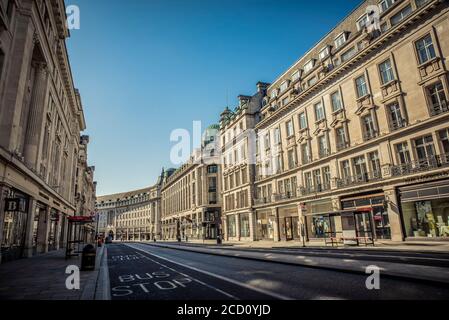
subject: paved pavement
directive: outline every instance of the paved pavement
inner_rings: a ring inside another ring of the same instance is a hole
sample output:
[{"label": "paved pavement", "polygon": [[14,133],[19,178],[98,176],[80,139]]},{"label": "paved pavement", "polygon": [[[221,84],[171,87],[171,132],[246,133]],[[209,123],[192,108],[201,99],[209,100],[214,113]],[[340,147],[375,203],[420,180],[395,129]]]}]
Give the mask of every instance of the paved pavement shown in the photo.
[{"label": "paved pavement", "polygon": [[402,279],[396,279],[380,276],[380,290],[367,290],[366,285],[366,275],[313,268],[225,256],[213,255],[184,250],[177,250],[140,243],[108,245],[108,260],[112,300],[212,300],[216,299],[243,300],[256,299],[260,300],[281,299],[429,299],[449,299],[449,287],[447,286]]},{"label": "paved pavement", "polygon": [[[65,283],[69,274],[66,274],[66,266],[73,265],[80,267],[80,258],[73,258],[65,261],[65,250],[60,250],[26,259],[22,259],[5,263],[0,265],[0,300],[93,300],[97,284],[96,283],[99,271],[80,271],[80,290],[68,290]],[[97,256],[97,261],[99,262],[103,250],[99,249]]]}]

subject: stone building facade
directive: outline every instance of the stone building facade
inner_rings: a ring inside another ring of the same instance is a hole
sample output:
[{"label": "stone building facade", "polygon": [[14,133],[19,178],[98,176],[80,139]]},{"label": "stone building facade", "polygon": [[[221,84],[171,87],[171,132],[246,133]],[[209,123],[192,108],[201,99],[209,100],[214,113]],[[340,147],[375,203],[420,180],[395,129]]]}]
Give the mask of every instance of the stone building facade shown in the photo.
[{"label": "stone building facade", "polygon": [[201,148],[194,151],[189,160],[164,181],[161,193],[162,213],[162,236],[164,240],[183,239],[214,239],[222,233],[221,218],[221,168],[218,157],[218,126],[212,126],[207,129],[202,138]]},{"label": "stone building facade", "polygon": [[377,240],[432,239],[449,239],[449,124],[447,59],[449,55],[449,10],[447,1],[433,0],[366,0],[283,74],[268,88],[261,112],[261,120],[257,123],[258,143],[255,184],[256,192],[255,214],[256,238],[267,238],[275,241],[300,240],[320,240],[330,237],[353,239],[360,237],[372,237]]},{"label": "stone building facade", "polygon": [[[74,86],[66,48],[65,39],[70,36],[65,23],[65,7],[62,0],[34,1],[30,0],[16,1],[1,0],[0,5],[0,221],[1,261],[6,261],[60,248],[66,245],[68,216],[79,215],[75,199],[76,171],[82,146],[80,142],[80,134],[86,127],[80,95]],[[93,170],[80,186],[81,196],[89,200],[89,210],[83,210],[86,215],[93,209],[92,200],[95,196],[95,185],[93,181]]]},{"label": "stone building facade", "polygon": [[171,171],[165,169],[155,185],[147,188],[116,194],[101,196],[97,199],[96,206],[98,221],[98,234],[108,236],[115,240],[128,241],[139,241],[157,239],[161,239],[161,187],[164,179]]},{"label": "stone building facade", "polygon": [[227,107],[221,115],[220,124],[220,131],[222,174],[222,192],[221,196],[223,200],[222,211],[223,228],[225,236],[225,240],[256,240],[256,233],[254,228],[256,225],[253,210],[255,195],[254,185],[255,167],[255,159],[252,155],[256,154],[255,137],[255,126],[260,119],[260,111],[262,107],[262,102],[269,84],[259,82],[257,85],[257,93],[252,96],[238,96],[239,104],[232,112]]}]

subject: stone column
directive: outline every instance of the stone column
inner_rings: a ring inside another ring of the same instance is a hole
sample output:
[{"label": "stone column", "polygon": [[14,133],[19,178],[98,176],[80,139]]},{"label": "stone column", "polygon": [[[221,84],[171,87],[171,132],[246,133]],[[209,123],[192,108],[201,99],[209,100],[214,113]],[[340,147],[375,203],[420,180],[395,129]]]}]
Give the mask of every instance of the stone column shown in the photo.
[{"label": "stone column", "polygon": [[241,229],[240,222],[240,213],[235,214],[234,216],[236,220],[236,232],[237,240],[240,241],[241,241],[241,231],[240,227]]},{"label": "stone column", "polygon": [[25,258],[29,258],[33,256],[33,239],[34,219],[37,206],[37,200],[31,197],[30,196],[29,201],[27,213],[27,221],[25,237],[24,249],[23,256]]},{"label": "stone column", "polygon": [[401,213],[399,209],[398,197],[397,196],[395,187],[384,188],[385,198],[387,203],[388,211],[388,215],[390,226],[391,236],[391,240],[396,241],[403,241],[404,239],[403,229],[402,226]]},{"label": "stone column", "polygon": [[46,89],[47,83],[47,72],[45,63],[34,62],[33,65],[35,72],[34,82],[33,86],[27,125],[24,146],[24,156],[26,165],[33,170],[37,171],[38,156],[42,124],[44,118]]},{"label": "stone column", "polygon": [[44,210],[40,210],[39,216],[38,229],[37,249],[38,253],[44,253],[48,252],[48,239],[49,235],[50,219],[50,213],[51,209],[49,206]]}]

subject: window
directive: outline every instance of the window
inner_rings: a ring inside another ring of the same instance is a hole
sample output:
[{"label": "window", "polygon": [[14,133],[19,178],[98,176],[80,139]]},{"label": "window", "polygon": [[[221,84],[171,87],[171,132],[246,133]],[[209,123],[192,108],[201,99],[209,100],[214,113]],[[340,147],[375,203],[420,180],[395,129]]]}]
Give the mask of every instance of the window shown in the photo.
[{"label": "window", "polygon": [[296,156],[294,150],[295,149],[292,149],[288,151],[288,163],[289,169],[294,169],[296,166]]},{"label": "window", "polygon": [[390,104],[387,108],[390,119],[391,129],[394,130],[401,128],[405,126],[405,122],[402,116],[400,107],[398,103]]},{"label": "window", "polygon": [[422,137],[415,140],[415,143],[416,153],[419,161],[424,164],[429,164],[428,160],[433,158],[435,155],[435,150],[433,142],[433,139],[431,135],[427,135],[429,136]]},{"label": "window", "polygon": [[243,237],[250,237],[250,229],[249,214],[240,214],[240,236]]},{"label": "window", "polygon": [[305,143],[301,145],[301,160],[303,165],[309,163],[311,161],[310,156],[310,152],[309,145],[306,143]]},{"label": "window", "polygon": [[281,85],[280,87],[280,91],[281,93],[287,90],[288,89],[289,83],[288,81],[284,81]]},{"label": "window", "polygon": [[246,184],[248,181],[247,173],[247,169],[245,168],[243,168],[241,173],[242,175],[242,184]]},{"label": "window", "polygon": [[359,20],[357,22],[357,27],[359,31],[364,29],[368,24],[369,20],[369,18],[367,14],[366,13],[363,17],[359,18]]},{"label": "window", "polygon": [[274,89],[271,93],[271,98],[274,99],[276,98],[278,93],[277,89]]},{"label": "window", "polygon": [[309,61],[304,65],[303,69],[304,71],[304,73],[308,73],[309,72],[313,69],[314,65],[314,61],[313,59]]},{"label": "window", "polygon": [[407,142],[403,142],[401,143],[396,145],[397,158],[398,158],[400,164],[407,164],[411,162],[411,159],[409,151]]},{"label": "window", "polygon": [[335,47],[338,48],[339,48],[345,43],[347,39],[346,40],[346,35],[347,34],[343,33],[342,34],[338,36],[335,40]]},{"label": "window", "polygon": [[445,129],[440,131],[439,130],[439,134],[440,140],[445,157],[446,162],[448,161],[449,153],[449,129]]},{"label": "window", "polygon": [[304,112],[299,115],[299,121],[300,129],[303,130],[307,128],[307,121],[305,112]]},{"label": "window", "polygon": [[318,169],[313,171],[313,175],[314,185],[316,186],[316,190],[319,191],[321,191],[322,183],[321,172],[322,171]]},{"label": "window", "polygon": [[[227,221],[227,225],[228,237],[236,237],[236,215],[226,216]],[[231,206],[228,206],[228,208],[231,208]],[[228,203],[230,202],[229,200]],[[229,199],[230,201],[230,198]]]},{"label": "window", "polygon": [[323,136],[318,137],[318,141],[319,153],[320,159],[329,155],[328,144],[326,135],[321,135]]},{"label": "window", "polygon": [[381,77],[381,80],[382,84],[386,84],[394,80],[395,78],[393,70],[390,59],[387,60],[379,65],[379,69]]},{"label": "window", "polygon": [[375,152],[371,152],[368,156],[369,158],[371,170],[373,173],[375,177],[378,177],[380,175],[381,171],[381,167],[380,163],[379,154],[376,150]]},{"label": "window", "polygon": [[307,83],[309,87],[312,86],[317,83],[317,77],[315,76],[311,78],[307,81]]},{"label": "window", "polygon": [[325,111],[322,102],[320,102],[314,105],[315,114],[315,117],[317,122],[325,119]]},{"label": "window", "polygon": [[381,11],[382,12],[384,12],[390,8],[396,1],[397,0],[382,0],[379,4]]},{"label": "window", "polygon": [[330,188],[331,180],[331,174],[330,167],[324,167],[323,170],[323,175],[324,187],[325,189],[329,189]]},{"label": "window", "polygon": [[207,167],[207,172],[210,174],[216,173],[218,172],[218,168],[217,165],[211,165]]},{"label": "window", "polygon": [[294,82],[297,81],[300,77],[300,73],[299,71],[295,71],[292,75],[291,79],[293,83]]},{"label": "window", "polygon": [[351,176],[351,172],[349,160],[344,160],[346,161],[342,161],[341,165],[342,171],[342,177],[343,179],[347,179]]},{"label": "window", "polygon": [[423,6],[430,1],[428,0],[415,0],[417,8],[419,8]]},{"label": "window", "polygon": [[294,131],[293,124],[292,120],[290,120],[286,123],[287,137],[289,138],[293,136],[294,135]]},{"label": "window", "polygon": [[355,158],[354,157],[353,161],[355,176],[356,180],[360,182],[361,181],[366,181],[367,179],[367,168],[364,156],[360,156]]},{"label": "window", "polygon": [[311,189],[313,185],[312,174],[309,172],[308,172],[304,174],[304,180],[306,188]]},{"label": "window", "polygon": [[392,17],[390,21],[391,21],[391,25],[394,26],[398,24],[408,16],[412,13],[412,9],[411,5],[408,5],[399,12]]},{"label": "window", "polygon": [[282,160],[281,155],[277,155],[275,158],[275,167],[274,169],[276,173],[277,174],[282,172]]},{"label": "window", "polygon": [[352,48],[348,50],[341,55],[341,61],[344,62],[345,62],[351,59],[356,53],[355,47],[352,47]]},{"label": "window", "polygon": [[278,127],[274,129],[274,142],[276,145],[281,143],[281,135],[279,127]]},{"label": "window", "polygon": [[342,109],[342,105],[340,93],[338,91],[333,93],[332,92],[331,97],[332,111],[335,112],[339,111]]},{"label": "window", "polygon": [[320,60],[323,60],[329,56],[330,52],[329,46],[328,46],[324,48],[319,52],[319,56]]},{"label": "window", "polygon": [[340,150],[338,151],[345,149],[348,145],[345,129],[342,127],[340,127],[336,129],[336,138],[337,150]]},{"label": "window", "polygon": [[288,97],[284,97],[286,98],[282,99],[282,106],[283,106],[287,105],[290,101],[290,98]]},{"label": "window", "polygon": [[355,80],[356,85],[357,93],[358,98],[361,98],[367,95],[368,95],[368,90],[366,80],[364,75],[359,77]]},{"label": "window", "polygon": [[265,150],[271,149],[270,148],[271,145],[270,140],[270,136],[268,132],[266,135],[265,133],[264,140]]},{"label": "window", "polygon": [[376,136],[376,132],[374,123],[373,118],[371,114],[362,117],[362,120],[364,135],[365,140],[369,140],[375,137]]},{"label": "window", "polygon": [[444,89],[441,80],[433,85],[429,86],[427,89],[429,96],[431,104],[431,115],[437,115],[448,111],[448,109],[446,97]]}]

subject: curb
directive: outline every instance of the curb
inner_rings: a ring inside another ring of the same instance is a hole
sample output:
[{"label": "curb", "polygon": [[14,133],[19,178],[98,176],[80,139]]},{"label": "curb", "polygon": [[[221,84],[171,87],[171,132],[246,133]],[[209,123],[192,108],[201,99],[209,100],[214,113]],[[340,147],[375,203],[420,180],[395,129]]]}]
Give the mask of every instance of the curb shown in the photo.
[{"label": "curb", "polygon": [[111,300],[110,291],[109,272],[107,260],[107,248],[105,244],[101,260],[99,263],[99,272],[96,283],[94,299],[92,300],[102,300],[107,301]]},{"label": "curb", "polygon": [[[292,262],[284,261],[268,260],[264,258],[252,257],[231,254],[227,253],[211,252],[207,252],[199,250],[195,248],[178,247],[163,245],[157,245],[149,243],[142,243],[154,247],[159,247],[176,250],[193,252],[203,254],[207,254],[217,256],[221,256],[257,261],[261,261],[271,263],[275,263],[287,265],[299,266],[316,269],[327,270],[347,273],[354,274],[362,274],[366,276],[368,274],[361,270],[353,269],[349,269],[338,267],[333,266],[313,265],[304,264],[299,262]],[[404,280],[404,279],[427,283],[435,284],[441,286],[449,286],[449,279],[446,281],[442,281],[431,278],[407,275],[393,272],[383,271],[382,275],[389,278],[396,279]]]}]

